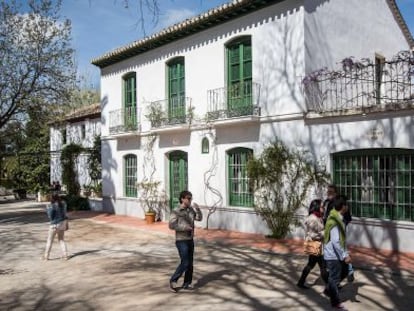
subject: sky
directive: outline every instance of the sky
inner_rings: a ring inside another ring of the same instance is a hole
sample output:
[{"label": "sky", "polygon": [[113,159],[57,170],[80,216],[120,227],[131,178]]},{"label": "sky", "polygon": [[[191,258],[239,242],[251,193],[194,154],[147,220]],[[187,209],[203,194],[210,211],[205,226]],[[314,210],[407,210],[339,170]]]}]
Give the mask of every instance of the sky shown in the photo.
[{"label": "sky", "polygon": [[[76,51],[76,57],[78,65],[78,71],[84,78],[85,86],[95,88],[99,87],[99,68],[91,64],[91,60],[100,56],[114,49],[145,37],[139,22],[137,0],[128,0],[129,6],[125,7],[125,0],[63,0],[61,16],[72,20],[72,29],[73,45]],[[154,25],[150,14],[146,12],[146,35],[149,35],[173,24],[179,22],[227,2],[229,0],[160,0],[160,15],[158,23]],[[397,0],[397,3],[412,34],[414,34],[414,0]]]}]

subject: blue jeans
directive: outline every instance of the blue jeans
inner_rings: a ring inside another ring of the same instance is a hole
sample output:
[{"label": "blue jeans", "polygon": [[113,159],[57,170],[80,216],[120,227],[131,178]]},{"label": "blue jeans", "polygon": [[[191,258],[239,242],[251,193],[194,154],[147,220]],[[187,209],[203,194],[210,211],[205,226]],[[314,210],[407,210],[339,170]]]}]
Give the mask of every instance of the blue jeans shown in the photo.
[{"label": "blue jeans", "polygon": [[194,240],[176,240],[176,246],[181,260],[175,272],[170,279],[171,282],[177,282],[180,277],[185,273],[184,277],[184,281],[183,286],[188,285],[192,283],[193,267],[194,244]]},{"label": "blue jeans", "polygon": [[326,260],[326,265],[329,273],[327,287],[326,287],[330,297],[331,305],[334,306],[340,303],[339,292],[338,286],[341,281],[342,266],[343,266],[341,262],[338,260]]}]

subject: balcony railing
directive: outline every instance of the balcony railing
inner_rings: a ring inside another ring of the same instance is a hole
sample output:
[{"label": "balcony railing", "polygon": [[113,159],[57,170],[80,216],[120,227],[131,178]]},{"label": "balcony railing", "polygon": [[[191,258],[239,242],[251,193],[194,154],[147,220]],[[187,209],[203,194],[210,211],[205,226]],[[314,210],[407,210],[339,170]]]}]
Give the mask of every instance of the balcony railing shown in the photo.
[{"label": "balcony railing", "polygon": [[110,134],[117,134],[131,132],[138,130],[139,120],[139,115],[140,117],[139,111],[135,106],[126,108],[115,110],[109,112],[109,130]]},{"label": "balcony railing", "polygon": [[302,84],[306,100],[307,108],[308,112],[314,112],[318,113],[348,111],[350,110],[363,111],[367,108],[383,110],[398,109],[409,106],[414,104],[414,58],[412,53],[408,51],[398,53],[391,61],[378,61],[374,64],[368,60],[356,62],[351,58],[344,59],[342,62],[342,71],[328,71],[324,69],[311,73],[302,80]]},{"label": "balcony railing", "polygon": [[260,96],[260,84],[249,81],[235,84],[230,86],[211,90],[208,90],[208,105],[207,120],[215,120],[249,116],[260,116],[259,98]]},{"label": "balcony railing", "polygon": [[191,122],[192,115],[191,98],[182,96],[178,96],[167,99],[151,102],[148,108],[148,114],[145,116],[150,120],[152,128],[157,128],[170,126],[189,123]]}]

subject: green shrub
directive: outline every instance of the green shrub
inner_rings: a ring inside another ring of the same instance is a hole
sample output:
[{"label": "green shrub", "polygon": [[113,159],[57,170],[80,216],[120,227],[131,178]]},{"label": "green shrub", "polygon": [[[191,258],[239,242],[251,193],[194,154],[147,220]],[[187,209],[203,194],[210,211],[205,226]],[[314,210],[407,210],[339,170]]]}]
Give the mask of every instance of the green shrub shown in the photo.
[{"label": "green shrub", "polygon": [[247,165],[247,170],[251,185],[254,192],[254,203],[256,212],[261,216],[268,226],[271,231],[271,237],[278,238],[284,238],[291,231],[291,226],[298,225],[298,221],[295,215],[299,208],[307,205],[306,198],[311,187],[321,187],[327,183],[327,174],[318,170],[317,166],[309,156],[307,152],[289,149],[282,141],[276,140],[263,150],[262,154],[259,157],[250,159]]}]

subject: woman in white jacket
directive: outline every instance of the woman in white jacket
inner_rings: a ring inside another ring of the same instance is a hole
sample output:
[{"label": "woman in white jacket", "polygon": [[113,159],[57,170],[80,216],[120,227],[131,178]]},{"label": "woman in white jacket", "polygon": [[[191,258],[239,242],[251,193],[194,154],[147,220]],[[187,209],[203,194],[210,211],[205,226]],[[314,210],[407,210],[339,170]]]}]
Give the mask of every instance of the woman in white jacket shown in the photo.
[{"label": "woman in white jacket", "polygon": [[[321,199],[316,199],[311,202],[309,209],[309,214],[304,222],[305,226],[305,240],[319,241],[323,242],[324,236],[324,225],[323,221],[324,209]],[[307,264],[304,268],[301,276],[297,284],[298,288],[307,289],[309,288],[305,283],[307,277],[316,264],[318,264],[320,269],[322,279],[327,282],[328,275],[325,264],[324,259],[322,254],[318,256],[309,255]]]}]

